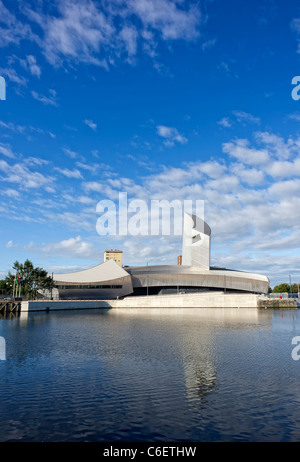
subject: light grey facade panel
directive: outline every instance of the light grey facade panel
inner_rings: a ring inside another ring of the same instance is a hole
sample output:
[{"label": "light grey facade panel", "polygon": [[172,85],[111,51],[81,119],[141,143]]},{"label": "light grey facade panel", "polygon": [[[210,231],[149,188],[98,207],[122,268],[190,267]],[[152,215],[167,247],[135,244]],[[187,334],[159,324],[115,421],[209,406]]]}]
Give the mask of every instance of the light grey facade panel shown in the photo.
[{"label": "light grey facade panel", "polygon": [[231,271],[216,271],[212,270],[206,271],[201,271],[201,268],[191,268],[168,266],[163,267],[155,266],[157,267],[131,268],[127,270],[132,276],[133,288],[150,287],[161,287],[165,286],[174,287],[183,286],[203,288],[213,288],[223,290],[233,290],[260,293],[268,293],[269,283],[267,278],[257,275],[247,273]]},{"label": "light grey facade panel", "polygon": [[185,213],[184,218],[183,240],[182,245],[182,265],[195,266],[209,270],[210,266],[210,243],[211,229],[202,219],[193,215]]}]

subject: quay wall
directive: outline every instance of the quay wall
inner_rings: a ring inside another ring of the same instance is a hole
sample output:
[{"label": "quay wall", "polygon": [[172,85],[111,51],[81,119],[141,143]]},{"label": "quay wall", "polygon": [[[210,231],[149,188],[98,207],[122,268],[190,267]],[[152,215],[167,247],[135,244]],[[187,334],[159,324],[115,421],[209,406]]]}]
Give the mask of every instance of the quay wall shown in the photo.
[{"label": "quay wall", "polygon": [[297,309],[299,305],[300,307],[300,303],[299,299],[285,298],[281,299],[275,298],[271,298],[261,297],[258,301],[258,306],[259,308],[270,309],[280,309],[284,308]]},{"label": "quay wall", "polygon": [[102,300],[93,300],[89,301],[85,300],[37,300],[39,301],[33,300],[35,301],[21,301],[21,312],[36,311],[53,311],[64,310],[87,309],[110,308],[110,305],[106,301]]},{"label": "quay wall", "polygon": [[217,292],[215,293],[211,292],[202,294],[185,294],[145,296],[133,297],[127,297],[122,300],[59,300],[25,301],[21,302],[21,312],[42,311],[70,310],[81,309],[102,309],[131,308],[257,308],[259,305],[259,295],[251,294],[229,294]]},{"label": "quay wall", "polygon": [[216,293],[210,292],[211,293],[199,294],[186,294],[154,296],[142,296],[137,299],[134,297],[127,297],[122,300],[112,300],[110,305],[114,308],[148,307],[155,308],[155,307],[162,308],[233,308],[242,308],[257,307],[258,302],[257,299],[257,295],[247,294],[228,294],[217,292]]}]

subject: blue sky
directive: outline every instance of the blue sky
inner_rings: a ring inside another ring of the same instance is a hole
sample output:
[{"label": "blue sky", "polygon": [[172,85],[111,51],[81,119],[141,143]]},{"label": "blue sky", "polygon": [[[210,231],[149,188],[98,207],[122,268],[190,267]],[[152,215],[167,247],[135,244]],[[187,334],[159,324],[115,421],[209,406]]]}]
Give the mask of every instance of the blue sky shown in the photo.
[{"label": "blue sky", "polygon": [[227,0],[179,1],[159,0],[100,1],[92,0],[58,0],[50,3],[43,0],[0,0],[0,74],[6,80],[6,101],[0,101],[0,243],[1,249],[0,276],[5,276],[14,261],[28,259],[50,271],[68,271],[91,266],[103,261],[103,253],[106,248],[121,248],[124,252],[124,264],[175,264],[181,251],[181,239],[177,237],[156,236],[99,236],[96,230],[98,201],[105,199],[117,200],[118,192],[127,192],[129,199],[205,200],[205,217],[212,229],[212,264],[225,267],[266,274],[273,285],[278,282],[300,281],[300,102],[292,98],[292,78],[300,74],[300,5],[297,1],[265,0]]}]

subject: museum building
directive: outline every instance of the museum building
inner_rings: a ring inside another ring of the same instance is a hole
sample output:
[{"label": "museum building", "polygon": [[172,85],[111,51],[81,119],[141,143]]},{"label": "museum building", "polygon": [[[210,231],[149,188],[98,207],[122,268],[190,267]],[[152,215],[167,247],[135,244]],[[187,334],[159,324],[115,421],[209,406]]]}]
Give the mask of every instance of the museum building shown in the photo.
[{"label": "museum building", "polygon": [[182,254],[178,260],[178,265],[163,265],[131,267],[122,266],[122,251],[116,250],[105,251],[103,263],[88,269],[72,273],[52,274],[55,286],[51,294],[53,299],[66,300],[95,300],[116,299],[128,296],[166,294],[215,291],[235,293],[245,293],[264,294],[269,292],[269,279],[265,276],[246,272],[214,267],[210,267],[211,230],[207,223],[195,215],[185,214],[182,247]]}]

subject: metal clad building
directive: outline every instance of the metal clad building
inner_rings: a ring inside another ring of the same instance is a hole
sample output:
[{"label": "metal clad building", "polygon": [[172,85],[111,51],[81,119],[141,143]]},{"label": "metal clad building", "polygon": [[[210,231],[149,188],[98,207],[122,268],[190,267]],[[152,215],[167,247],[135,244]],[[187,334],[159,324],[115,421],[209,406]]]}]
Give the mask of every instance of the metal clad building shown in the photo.
[{"label": "metal clad building", "polygon": [[238,292],[262,294],[269,291],[269,279],[265,276],[252,273],[210,267],[210,242],[211,232],[210,228],[205,222],[194,215],[185,214],[182,253],[182,265],[161,265],[123,268],[112,258],[92,268],[78,272],[63,274],[54,274],[53,278],[55,285],[56,298],[74,300],[114,299],[130,295],[139,295],[181,292],[208,291]]}]

